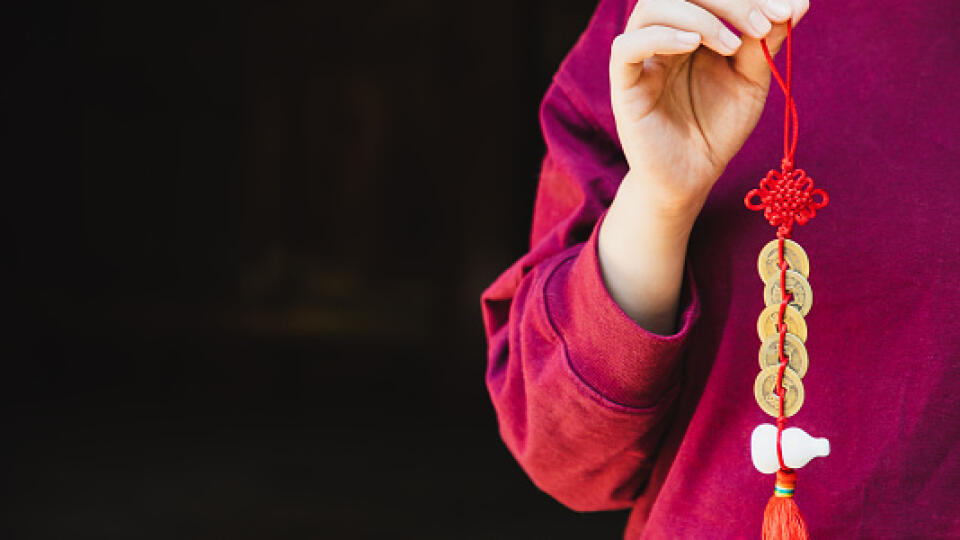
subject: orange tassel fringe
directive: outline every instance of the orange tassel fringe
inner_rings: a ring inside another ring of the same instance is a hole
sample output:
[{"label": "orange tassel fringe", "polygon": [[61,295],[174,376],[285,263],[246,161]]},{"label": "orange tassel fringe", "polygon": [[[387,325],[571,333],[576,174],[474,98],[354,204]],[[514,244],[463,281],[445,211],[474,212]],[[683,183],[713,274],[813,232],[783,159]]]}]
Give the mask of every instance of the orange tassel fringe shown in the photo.
[{"label": "orange tassel fringe", "polygon": [[763,540],[809,540],[810,535],[801,513],[793,498],[796,482],[796,472],[780,470],[777,474],[775,492],[769,501],[764,512],[762,535]]}]

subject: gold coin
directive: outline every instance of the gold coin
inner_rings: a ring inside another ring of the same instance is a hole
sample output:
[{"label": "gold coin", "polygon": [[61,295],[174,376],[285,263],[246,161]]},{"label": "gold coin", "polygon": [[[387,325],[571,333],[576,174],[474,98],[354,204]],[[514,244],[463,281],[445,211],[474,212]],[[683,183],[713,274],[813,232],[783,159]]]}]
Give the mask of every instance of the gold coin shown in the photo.
[{"label": "gold coin", "polygon": [[[801,379],[805,376],[809,366],[809,357],[806,349],[802,341],[796,336],[788,332],[785,334],[784,347],[784,353],[788,360],[788,367],[794,371]],[[771,366],[779,366],[779,334],[772,334],[766,338],[760,348],[759,355],[759,361],[761,369]]]},{"label": "gold coin", "polygon": [[[759,406],[766,413],[774,417],[779,417],[779,398],[775,391],[779,366],[770,366],[762,370],[757,377],[755,383],[755,397]],[[785,391],[784,406],[784,416],[789,417],[795,414],[802,406],[805,394],[801,379],[788,366],[784,371],[782,383]]]},{"label": "gold coin", "polygon": [[[765,340],[769,335],[778,335],[777,325],[779,310],[779,304],[766,307],[758,318],[757,329],[761,341]],[[805,342],[807,338],[807,327],[802,315],[796,308],[789,305],[785,308],[784,317],[784,321],[787,327],[787,332],[796,336],[802,341]]]},{"label": "gold coin", "polygon": [[[786,288],[792,295],[789,305],[793,306],[800,311],[801,315],[806,316],[809,312],[812,306],[813,297],[811,288],[807,280],[799,273],[793,270],[786,270]],[[764,294],[766,306],[777,305],[781,302],[780,279],[779,275],[775,275],[770,281],[766,283]]]},{"label": "gold coin", "polygon": [[[762,279],[765,283],[775,276],[779,273],[779,251],[778,240],[774,239],[767,243],[761,251],[758,260],[758,271]],[[795,270],[801,274],[806,278],[809,278],[810,267],[808,258],[802,247],[794,241],[789,239],[785,239],[784,244],[784,258],[788,264],[789,269]]]}]

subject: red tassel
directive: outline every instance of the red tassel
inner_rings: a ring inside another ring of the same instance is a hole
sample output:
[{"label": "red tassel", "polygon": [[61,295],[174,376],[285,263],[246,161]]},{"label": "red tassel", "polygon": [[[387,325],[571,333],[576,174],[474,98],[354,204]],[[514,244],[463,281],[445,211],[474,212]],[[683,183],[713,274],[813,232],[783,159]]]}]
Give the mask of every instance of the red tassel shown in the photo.
[{"label": "red tassel", "polygon": [[762,533],[763,540],[809,540],[810,534],[798,507],[793,498],[796,482],[796,472],[779,470],[777,474],[777,480],[774,494],[768,502],[764,514]]}]

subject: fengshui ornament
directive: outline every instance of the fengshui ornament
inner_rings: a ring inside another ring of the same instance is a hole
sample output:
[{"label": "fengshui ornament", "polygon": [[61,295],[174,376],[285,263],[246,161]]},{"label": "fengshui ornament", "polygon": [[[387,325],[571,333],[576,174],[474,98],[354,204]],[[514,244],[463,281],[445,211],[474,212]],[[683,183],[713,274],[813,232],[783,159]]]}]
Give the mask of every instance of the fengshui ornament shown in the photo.
[{"label": "fengshui ornament", "polygon": [[776,425],[762,424],[756,427],[751,437],[751,455],[754,465],[761,473],[777,475],[774,493],[765,509],[762,533],[764,540],[797,540],[809,538],[809,532],[793,498],[796,485],[796,471],[815,457],[828,456],[830,449],[829,441],[812,437],[798,428],[785,428],[787,419],[799,411],[806,399],[802,380],[811,365],[805,344],[808,336],[804,317],[812,310],[813,294],[809,281],[810,262],[803,248],[791,238],[794,224],[805,225],[830,200],[823,189],[815,188],[813,180],[801,169],[794,167],[798,135],[798,115],[791,94],[791,60],[792,28],[788,20],[786,43],[786,81],[777,70],[764,39],[760,43],[772,73],[785,95],[784,126],[784,154],[780,170],[772,170],[745,196],[745,205],[752,210],[762,210],[767,221],[776,228],[776,237],[765,245],[758,258],[758,271],[763,284],[763,299],[766,307],[760,315],[757,326],[761,344],[759,356],[760,371],[754,385],[755,398],[762,411],[777,419]]}]

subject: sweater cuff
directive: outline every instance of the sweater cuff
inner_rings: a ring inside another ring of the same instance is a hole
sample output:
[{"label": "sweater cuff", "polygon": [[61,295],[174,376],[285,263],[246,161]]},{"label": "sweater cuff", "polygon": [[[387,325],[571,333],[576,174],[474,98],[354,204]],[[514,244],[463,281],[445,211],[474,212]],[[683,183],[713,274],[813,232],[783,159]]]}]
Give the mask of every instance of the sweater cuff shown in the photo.
[{"label": "sweater cuff", "polygon": [[680,377],[679,360],[689,332],[699,315],[699,301],[689,260],[685,264],[685,272],[679,303],[679,330],[671,335],[654,334],[639,325],[623,311],[609,293],[603,281],[597,251],[597,240],[604,213],[598,220],[589,238],[578,254],[561,261],[544,285],[544,296],[547,313],[566,349],[568,361],[575,375],[606,400],[628,407],[643,408],[657,405],[666,392],[678,383]]}]

